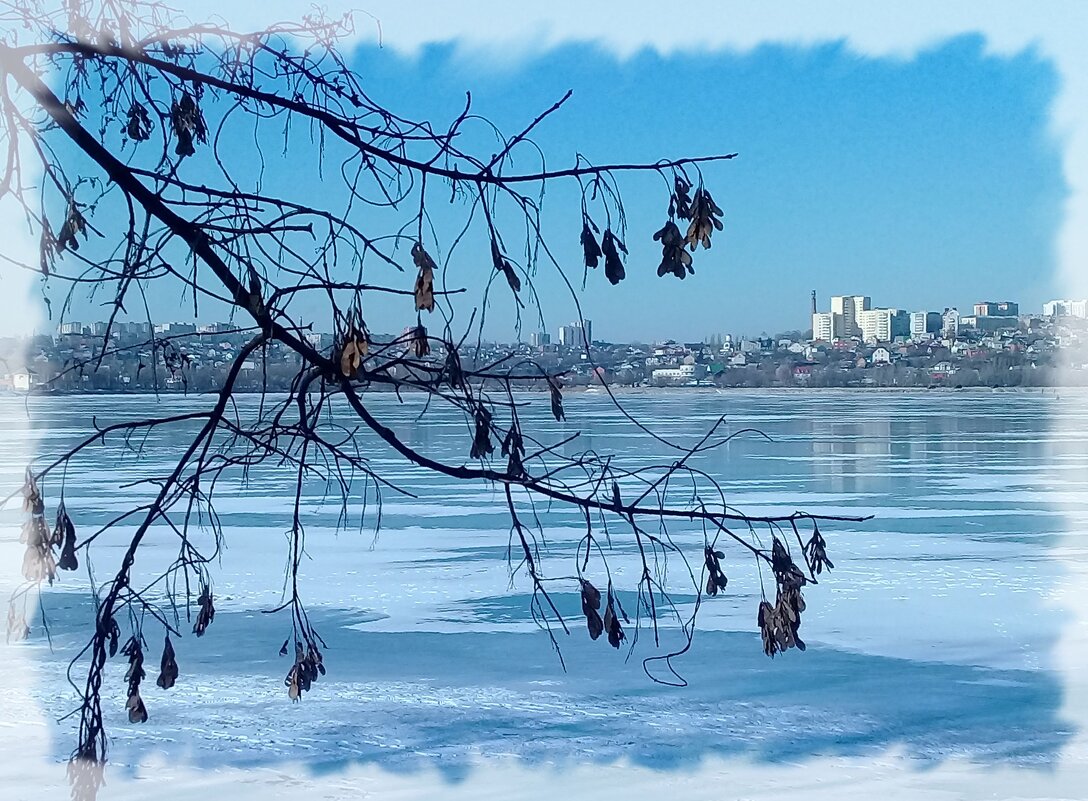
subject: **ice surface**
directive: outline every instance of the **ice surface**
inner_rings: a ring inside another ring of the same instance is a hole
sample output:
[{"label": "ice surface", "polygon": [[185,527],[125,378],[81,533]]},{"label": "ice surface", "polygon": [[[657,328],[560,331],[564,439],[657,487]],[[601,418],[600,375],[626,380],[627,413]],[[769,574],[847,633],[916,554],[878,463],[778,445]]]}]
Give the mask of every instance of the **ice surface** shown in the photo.
[{"label": "ice surface", "polygon": [[[227,538],[215,576],[218,614],[207,636],[176,642],[182,675],[175,690],[146,692],[151,720],[139,728],[123,722],[123,665],[111,666],[107,706],[116,762],[133,764],[152,754],[226,768],[276,765],[287,759],[330,768],[359,763],[399,771],[437,769],[452,779],[463,775],[477,759],[510,756],[534,765],[630,761],[661,771],[737,755],[772,765],[822,754],[865,758],[895,747],[928,764],[958,759],[1030,770],[1052,765],[1075,729],[1061,714],[1062,686],[1051,655],[1063,622],[1045,603],[1062,572],[1051,552],[1068,523],[1062,511],[1087,505],[1083,482],[1088,425],[1055,447],[1049,427],[1051,414],[1078,415],[1081,404],[1032,396],[833,393],[806,395],[685,394],[685,418],[673,421],[665,411],[676,396],[647,394],[623,399],[633,413],[663,434],[688,443],[698,436],[691,421],[727,416],[730,431],[756,425],[775,440],[739,439],[695,462],[723,482],[728,502],[752,513],[800,509],[830,514],[875,514],[874,521],[824,528],[836,571],[807,592],[809,611],[802,631],[811,649],[772,660],[762,655],[754,628],[761,583],[749,560],[728,551],[729,592],[702,607],[695,647],[675,665],[690,685],[682,690],[653,684],[642,673],[642,659],[668,650],[676,632],[666,624],[662,650],[645,628],[631,657],[583,636],[573,586],[556,584],[556,600],[571,617],[572,636],[558,635],[568,672],[530,617],[527,580],[509,572],[508,516],[496,491],[424,475],[372,440],[363,443],[373,467],[413,496],[384,493],[381,531],[374,532],[375,498],[359,489],[344,510],[319,485],[308,486],[303,515],[308,540],[301,587],[328,649],[329,673],[299,705],[289,704],[281,681],[289,666],[276,653],[291,627],[285,617],[261,613],[280,602],[292,477],[266,467],[223,487],[217,505]],[[65,480],[64,498],[81,531],[92,530],[151,491],[120,486],[169,465],[183,445],[183,430],[152,435],[138,454],[97,446]],[[50,651],[40,633],[19,648],[37,667],[29,698],[52,720],[67,711],[75,699],[62,674],[87,633],[87,578],[80,572],[42,596],[54,644]],[[526,397],[523,413],[548,441],[583,431],[571,449],[613,450],[625,464],[657,464],[675,457],[609,413],[606,399],[573,395],[566,399],[567,423],[551,420],[543,397]],[[154,398],[87,398],[74,413],[70,399],[34,398],[28,407],[43,459],[80,438],[92,413],[101,421],[155,412]],[[455,420],[415,422],[419,401],[381,396],[369,401],[380,419],[405,431],[414,443],[445,459],[467,460],[468,430]],[[541,513],[547,575],[568,576],[583,524],[577,513],[555,508]],[[163,526],[152,531],[136,565],[138,576],[148,580],[176,554],[176,538]],[[610,557],[616,585],[631,590],[638,578],[634,545],[620,534]],[[18,508],[1,510],[0,555],[17,560]],[[50,725],[53,756],[63,759],[74,740],[71,720]],[[118,558],[124,529],[97,544],[99,573]],[[3,453],[4,482],[16,487],[23,469],[15,452]],[[678,525],[676,540],[699,551],[702,531]],[[20,401],[0,404],[0,422],[26,418]],[[683,614],[694,599],[675,571],[676,603]],[[208,401],[170,398],[172,412]]]}]

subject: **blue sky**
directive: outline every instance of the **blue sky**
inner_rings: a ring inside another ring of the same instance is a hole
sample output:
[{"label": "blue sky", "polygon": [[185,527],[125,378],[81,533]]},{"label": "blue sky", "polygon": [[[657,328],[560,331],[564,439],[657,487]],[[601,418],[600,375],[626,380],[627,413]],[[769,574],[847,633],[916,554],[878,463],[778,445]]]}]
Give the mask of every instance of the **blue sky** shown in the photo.
[{"label": "blue sky", "polygon": [[[663,220],[667,199],[659,181],[627,180],[629,280],[615,289],[595,275],[581,301],[600,339],[697,338],[715,332],[769,332],[807,325],[810,290],[817,289],[824,307],[830,294],[868,293],[877,304],[913,309],[965,306],[985,298],[1009,298],[1035,309],[1054,292],[1052,246],[1064,191],[1057,148],[1047,133],[1047,113],[1058,83],[1048,64],[1029,51],[1011,59],[987,56],[981,37],[966,36],[942,43],[909,60],[861,58],[837,43],[807,49],[766,45],[744,55],[705,53],[664,57],[646,50],[622,60],[588,45],[569,45],[517,64],[464,55],[451,46],[429,46],[412,59],[388,50],[360,47],[355,61],[378,97],[397,107],[447,120],[459,112],[466,88],[472,90],[475,107],[510,132],[572,88],[574,97],[535,137],[555,165],[567,165],[578,150],[597,162],[738,151],[739,159],[708,171],[706,182],[725,211],[726,229],[710,252],[696,254],[696,276],[684,282],[656,278],[658,251],[650,237]],[[576,207],[563,192],[545,198],[546,215],[556,248],[579,276]],[[565,322],[569,300],[545,270],[537,277],[549,325]]]},{"label": "blue sky", "polygon": [[[683,282],[655,276],[661,250],[650,238],[666,218],[667,192],[658,177],[623,179],[628,220],[628,281],[612,288],[598,272],[578,298],[597,338],[612,340],[699,339],[714,333],[754,334],[809,327],[809,292],[817,289],[823,309],[830,294],[869,294],[874,303],[913,310],[965,306],[982,299],[1014,299],[1030,310],[1056,294],[1054,247],[1065,191],[1057,142],[1049,135],[1048,119],[1059,81],[1048,61],[1029,50],[1011,57],[988,54],[981,35],[944,40],[910,58],[869,58],[838,43],[809,46],[763,45],[741,54],[721,49],[663,55],[645,48],[624,58],[588,43],[568,43],[534,56],[509,56],[446,44],[422,46],[413,54],[363,43],[352,56],[372,96],[403,115],[427,117],[442,128],[460,112],[469,89],[477,112],[488,116],[507,132],[517,131],[571,88],[574,96],[534,135],[553,167],[570,166],[577,151],[595,162],[635,161],[737,151],[738,159],[706,170],[706,182],[725,212],[726,228],[710,251],[696,253],[696,275]],[[581,284],[580,217],[574,184],[551,189],[544,202],[545,233],[569,277]],[[542,265],[535,280],[548,330],[577,316],[569,293],[552,269]],[[485,245],[477,241],[455,262],[450,284],[465,285],[479,298],[479,275],[491,275]],[[513,304],[502,286],[492,296],[485,333],[500,340],[514,338]],[[403,305],[374,304],[365,310],[371,330],[397,332],[415,319]],[[305,201],[330,190],[303,168],[281,175]],[[156,296],[158,320],[192,315],[171,290]],[[436,220],[448,223],[447,242],[463,210],[437,205]],[[92,319],[101,314],[86,303],[76,303],[68,319]],[[520,332],[524,336],[539,326],[530,312]],[[322,319],[321,310],[301,308],[306,319]],[[240,146],[233,158],[251,158]]]}]

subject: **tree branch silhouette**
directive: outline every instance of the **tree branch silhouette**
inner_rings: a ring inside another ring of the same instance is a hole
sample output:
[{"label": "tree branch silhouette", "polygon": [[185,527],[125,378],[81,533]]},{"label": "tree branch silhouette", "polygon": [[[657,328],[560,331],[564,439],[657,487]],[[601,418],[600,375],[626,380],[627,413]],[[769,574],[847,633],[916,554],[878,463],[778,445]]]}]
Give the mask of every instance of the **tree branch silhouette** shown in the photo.
[{"label": "tree branch silhouette", "polygon": [[[76,797],[92,797],[100,784],[108,744],[101,706],[105,664],[119,652],[123,610],[140,610],[129,618],[128,714],[134,724],[151,716],[141,694],[145,625],[162,626],[166,641],[158,684],[171,687],[179,674],[169,636],[180,636],[179,606],[199,638],[215,621],[212,560],[226,536],[214,509],[218,486],[258,464],[276,464],[294,479],[284,603],[269,613],[290,612],[290,632],[280,652],[295,657],[284,682],[290,699],[299,700],[324,673],[323,642],[307,615],[299,566],[306,551],[302,507],[308,480],[325,481],[345,506],[359,479],[375,492],[379,527],[382,492],[406,492],[374,468],[359,444],[365,433],[413,466],[453,479],[501,487],[510,522],[512,575],[524,570],[534,586],[530,611],[560,651],[559,633],[574,631],[549,594],[556,582],[580,594],[589,636],[634,649],[642,625],[652,629],[655,653],[642,662],[652,680],[682,685],[672,661],[690,649],[701,604],[726,592],[725,548],[737,549],[773,575],[777,592],[755,611],[768,655],[805,643],[798,635],[804,588],[831,566],[819,523],[859,519],[806,513],[749,515],[731,506],[715,478],[693,464],[693,457],[729,442],[716,423],[693,446],[671,441],[631,413],[610,389],[602,403],[676,454],[672,462],[627,468],[616,457],[589,450],[573,453],[576,435],[550,441],[527,422],[519,389],[543,391],[555,421],[567,421],[562,376],[512,355],[481,363],[479,346],[494,280],[510,291],[515,315],[540,304],[533,283],[539,263],[557,270],[577,307],[577,291],[541,231],[544,188],[567,179],[580,193],[580,238],[587,277],[602,263],[610,285],[624,280],[627,234],[620,182],[628,174],[658,174],[668,187],[666,225],[653,236],[662,246],[661,280],[691,275],[693,254],[709,247],[723,214],[704,183],[703,170],[731,160],[732,154],[596,165],[576,153],[573,167],[550,169],[531,134],[561,110],[570,93],[508,137],[467,105],[447,127],[405,118],[371,99],[336,44],[351,31],[352,17],[330,20],[319,15],[245,34],[206,24],[172,26],[172,11],[158,2],[69,0],[63,5],[0,2],[0,20],[19,23],[0,45],[0,131],[4,162],[0,196],[17,206],[41,243],[37,264],[4,253],[8,265],[41,272],[46,300],[60,290],[67,310],[76,291],[107,293],[110,316],[100,351],[63,371],[97,370],[111,346],[111,328],[138,296],[151,323],[149,294],[180,288],[193,301],[240,317],[234,328],[249,335],[205,411],[110,423],[56,457],[29,467],[24,491],[27,586],[51,582],[111,533],[125,537],[121,560],[96,589],[95,627],[76,664],[87,666],[80,693],[78,738],[69,767]],[[45,489],[109,437],[129,437],[199,422],[170,472],[140,480],[154,496],[79,539],[79,512],[63,507],[63,477],[54,531],[45,524]],[[465,461],[439,459],[384,421],[367,394],[380,388],[425,395],[422,419],[439,406],[464,418]],[[569,576],[549,574],[549,548],[531,527],[537,500],[578,510],[586,526]],[[242,416],[235,403],[241,371],[273,347],[291,354],[294,373],[287,395],[263,393],[256,415]],[[136,570],[146,534],[160,526],[177,539],[178,555],[165,571],[141,578]],[[325,181],[322,197],[311,199],[267,164],[271,143],[283,140],[279,169],[308,162]],[[608,560],[623,546],[638,554],[637,608],[625,611]],[[376,300],[404,304],[405,333],[386,342],[372,335],[365,314]],[[186,360],[174,337],[150,334],[153,368],[186,379]],[[335,334],[331,348],[314,344],[295,304],[301,297],[319,307]],[[450,263],[464,249],[484,269],[472,277],[483,289],[445,285]],[[666,568],[675,559],[697,600],[686,617],[676,605]],[[26,591],[12,599],[8,637],[26,635]],[[437,204],[452,205],[456,234],[443,237],[430,212]],[[662,655],[663,618],[676,619],[685,644]],[[669,526],[701,526],[702,542],[689,555]],[[232,145],[242,129],[249,138],[245,154]],[[211,532],[212,551],[197,541],[197,532]],[[480,129],[500,142],[489,154]],[[514,170],[514,156],[540,166]],[[441,317],[433,334],[423,322]]]}]

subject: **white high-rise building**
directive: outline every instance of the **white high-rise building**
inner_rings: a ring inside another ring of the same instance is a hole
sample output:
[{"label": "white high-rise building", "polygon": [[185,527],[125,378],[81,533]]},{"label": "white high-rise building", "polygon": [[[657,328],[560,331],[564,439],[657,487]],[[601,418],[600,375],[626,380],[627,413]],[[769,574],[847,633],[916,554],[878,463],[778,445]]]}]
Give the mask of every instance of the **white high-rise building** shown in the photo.
[{"label": "white high-rise building", "polygon": [[925,337],[926,333],[927,316],[927,312],[913,312],[910,316],[910,331],[912,338],[920,339]]},{"label": "white high-rise building", "polygon": [[1066,316],[1084,319],[1088,317],[1088,300],[1052,300],[1043,304],[1043,315],[1051,317]]},{"label": "white high-rise building", "polygon": [[931,312],[922,311],[910,313],[910,336],[915,339],[924,339],[940,332],[942,325],[942,315],[937,312]]},{"label": "white high-rise building", "polygon": [[833,340],[835,336],[835,322],[836,314],[829,312],[817,312],[812,315],[812,340],[819,341],[829,342]]},{"label": "white high-rise building", "polygon": [[891,340],[891,326],[890,309],[876,309],[874,310],[863,310],[857,320],[863,340],[867,342],[886,342]]},{"label": "white high-rise building", "polygon": [[854,310],[855,319],[857,319],[862,311],[866,311],[871,309],[871,298],[868,296],[853,296]]},{"label": "white high-rise building", "polygon": [[891,342],[897,337],[910,335],[910,320],[906,312],[895,309],[882,308],[862,310],[858,316],[858,323],[864,342]]}]

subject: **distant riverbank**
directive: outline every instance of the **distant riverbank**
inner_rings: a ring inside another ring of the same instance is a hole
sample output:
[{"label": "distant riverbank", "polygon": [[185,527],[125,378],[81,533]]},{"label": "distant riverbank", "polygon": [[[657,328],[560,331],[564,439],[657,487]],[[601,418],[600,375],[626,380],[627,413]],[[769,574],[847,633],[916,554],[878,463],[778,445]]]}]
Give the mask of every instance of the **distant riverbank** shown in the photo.
[{"label": "distant riverbank", "polygon": [[[563,392],[569,394],[608,396],[609,390],[615,395],[648,395],[664,393],[687,394],[751,394],[896,393],[902,394],[949,393],[989,394],[996,393],[1027,395],[1056,396],[1063,392],[1086,390],[1084,385],[1071,384],[1042,387],[961,387],[941,386],[919,387],[859,386],[847,387],[812,387],[796,386],[761,387],[613,386],[607,387],[587,385],[563,386]],[[148,391],[121,392],[112,390],[90,391],[68,390],[33,390],[26,392],[7,390],[0,393],[0,397],[15,398],[42,397],[121,397],[188,396],[215,395],[218,391],[195,392],[164,388],[158,392]],[[545,387],[528,386],[517,391],[541,395],[549,390]],[[239,389],[233,393],[238,396],[263,394],[258,390]],[[285,390],[269,388],[264,394],[273,395],[285,394]],[[379,389],[371,391],[381,394],[394,394],[391,390]],[[405,387],[402,393],[413,394],[418,391]]]}]

